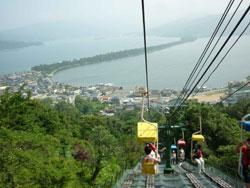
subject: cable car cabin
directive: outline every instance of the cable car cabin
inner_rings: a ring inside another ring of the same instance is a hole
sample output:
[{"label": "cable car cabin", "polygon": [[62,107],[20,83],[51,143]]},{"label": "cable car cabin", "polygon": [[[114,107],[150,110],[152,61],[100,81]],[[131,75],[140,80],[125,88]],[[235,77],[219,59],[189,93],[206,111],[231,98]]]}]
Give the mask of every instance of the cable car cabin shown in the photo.
[{"label": "cable car cabin", "polygon": [[241,121],[240,124],[241,128],[245,130],[246,131],[250,131],[250,121]]},{"label": "cable car cabin", "polygon": [[143,142],[157,142],[158,140],[158,125],[157,123],[145,122],[138,122],[137,127],[137,137],[138,141]]}]

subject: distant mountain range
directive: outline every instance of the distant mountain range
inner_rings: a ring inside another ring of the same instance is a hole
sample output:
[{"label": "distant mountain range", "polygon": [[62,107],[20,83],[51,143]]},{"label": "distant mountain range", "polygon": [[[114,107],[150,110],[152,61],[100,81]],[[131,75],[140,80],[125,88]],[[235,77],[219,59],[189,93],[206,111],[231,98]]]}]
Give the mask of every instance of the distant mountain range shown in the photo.
[{"label": "distant mountain range", "polygon": [[15,41],[6,41],[0,40],[0,51],[3,50],[8,50],[13,49],[22,48],[30,46],[34,46],[34,45],[36,46],[44,44],[40,42],[31,42]]},{"label": "distant mountain range", "polygon": [[[125,30],[123,24],[117,25],[104,25],[100,23],[87,24],[74,22],[58,21],[60,22],[45,23],[41,23],[35,24],[13,29],[2,31],[0,31],[0,40],[23,41],[29,42],[38,41],[45,41],[59,39],[75,38],[84,37],[101,37],[119,35],[124,35],[129,30]],[[192,19],[187,19],[187,18],[174,21],[152,29],[148,29],[147,33],[152,35],[168,37],[206,37],[211,35],[219,20],[222,15],[211,15],[200,18]],[[236,22],[240,17],[243,13],[239,13],[237,17],[233,21],[230,27],[231,28]],[[250,34],[249,29],[245,34]],[[235,33],[239,33],[240,30]]]},{"label": "distant mountain range", "polygon": [[[191,19],[183,19],[177,20],[173,22],[167,23],[163,25],[149,30],[148,34],[154,35],[168,37],[198,37],[196,38],[202,37],[206,37],[211,36],[212,33],[220,19],[221,15],[210,15],[201,18]],[[232,21],[231,25],[230,23],[228,30],[229,29],[226,33],[227,34],[231,31],[233,27],[240,18],[241,14],[243,13],[239,13]],[[237,29],[235,34],[239,34],[246,25],[246,20],[243,24],[243,27],[241,26],[238,28],[242,28],[238,30]],[[250,30],[248,29],[245,34],[250,34]],[[228,18],[223,22],[227,22],[229,18],[229,15]],[[225,23],[224,25],[221,26],[225,26]]]},{"label": "distant mountain range", "polygon": [[86,24],[70,22],[60,21],[61,22],[44,23],[40,23],[26,26],[8,30],[2,31],[0,31],[0,40],[24,41],[45,41],[59,39],[71,38],[97,36],[104,36],[108,34],[109,34],[109,32],[104,30],[97,27],[91,26]]}]

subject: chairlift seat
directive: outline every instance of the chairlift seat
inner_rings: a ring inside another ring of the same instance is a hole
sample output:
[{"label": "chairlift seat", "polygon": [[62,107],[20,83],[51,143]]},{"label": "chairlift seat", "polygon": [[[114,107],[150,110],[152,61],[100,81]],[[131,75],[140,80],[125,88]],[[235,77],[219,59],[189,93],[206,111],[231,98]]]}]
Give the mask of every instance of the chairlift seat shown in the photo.
[{"label": "chairlift seat", "polygon": [[185,146],[186,144],[186,143],[183,139],[179,139],[181,140],[178,140],[177,144],[180,146]]},{"label": "chairlift seat", "polygon": [[157,142],[158,140],[158,125],[157,123],[145,122],[138,122],[137,127],[137,137],[138,141],[143,142]]},{"label": "chairlift seat", "polygon": [[157,174],[157,164],[153,164],[155,163],[153,161],[149,161],[147,162],[143,161],[142,164],[142,172],[141,170],[142,174],[150,174],[152,175]]},{"label": "chairlift seat", "polygon": [[249,131],[250,131],[250,121],[242,121],[241,120],[240,125],[244,130]]},{"label": "chairlift seat", "polygon": [[177,150],[177,146],[174,144],[172,145],[171,146],[171,150]]},{"label": "chairlift seat", "polygon": [[192,135],[192,141],[203,142],[205,141],[205,139],[203,135],[199,134],[195,135]]}]

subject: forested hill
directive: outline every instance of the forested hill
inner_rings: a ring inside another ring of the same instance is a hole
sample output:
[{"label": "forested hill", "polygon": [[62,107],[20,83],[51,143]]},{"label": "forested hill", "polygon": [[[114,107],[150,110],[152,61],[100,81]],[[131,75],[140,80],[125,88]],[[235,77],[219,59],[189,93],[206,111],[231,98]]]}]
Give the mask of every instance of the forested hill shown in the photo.
[{"label": "forested hill", "polygon": [[[136,164],[143,154],[142,150],[143,144],[138,143],[136,137],[136,125],[139,120],[140,115],[140,111],[128,111],[122,110],[111,117],[100,116],[99,111],[107,106],[98,102],[88,100],[78,96],[75,101],[75,106],[62,101],[55,104],[49,99],[39,100],[31,100],[29,92],[20,91],[15,93],[6,93],[0,96],[0,164],[1,168],[0,175],[0,187],[12,188],[13,187],[70,187],[87,188],[102,187],[109,188],[113,185],[126,168],[131,168]],[[183,122],[187,125],[185,133],[187,144],[186,153],[188,158],[190,149],[190,136],[199,129],[199,116],[202,115],[203,132],[206,142],[203,146],[206,160],[206,165],[210,164],[227,172],[236,174],[237,171],[238,157],[235,151],[235,147],[240,141],[240,130],[238,120],[247,113],[250,113],[250,99],[245,99],[234,105],[226,107],[221,104],[216,105],[202,104],[190,100],[180,113],[172,119],[172,123],[178,123]],[[166,122],[165,117],[152,109],[151,113],[152,121],[158,122],[160,126],[164,126]],[[165,132],[160,130],[160,142],[165,143],[166,137]],[[171,136],[176,138],[180,138],[182,132],[175,130]]]},{"label": "forested hill", "polygon": [[8,188],[17,187],[65,187],[72,188],[111,187],[115,182],[125,168],[131,168],[137,163],[142,151],[136,140],[136,124],[139,116],[138,111],[124,112],[113,117],[106,118],[97,113],[106,106],[100,103],[87,100],[77,96],[74,106],[65,102],[60,102],[54,105],[50,99],[46,99],[42,101],[30,99],[29,95],[23,95],[23,91],[15,93],[6,93],[0,97],[0,187]]},{"label": "forested hill", "polygon": [[[32,67],[32,70],[39,71],[40,71],[46,74],[56,73],[56,72],[75,67],[80,66],[108,61],[120,59],[140,55],[144,53],[144,48],[137,48],[133,49],[125,50],[120,51],[97,55],[90,57],[82,58],[78,60],[68,61],[64,61],[60,63],[49,64],[36,66]],[[195,38],[183,38],[182,39],[178,41],[149,47],[147,48],[148,52],[149,53],[150,53],[168,48],[177,45],[196,40]]]},{"label": "forested hill", "polygon": [[44,43],[38,42],[30,42],[14,41],[10,41],[0,40],[0,51],[2,50],[13,49],[22,48],[30,46],[38,45],[42,45]]}]

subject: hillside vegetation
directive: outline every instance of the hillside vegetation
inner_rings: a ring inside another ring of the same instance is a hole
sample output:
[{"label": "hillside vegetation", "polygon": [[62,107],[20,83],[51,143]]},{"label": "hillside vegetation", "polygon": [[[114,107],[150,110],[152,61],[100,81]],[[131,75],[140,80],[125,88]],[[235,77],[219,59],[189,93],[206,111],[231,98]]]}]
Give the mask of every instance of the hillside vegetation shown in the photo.
[{"label": "hillside vegetation", "polygon": [[64,102],[53,105],[50,100],[42,101],[30,99],[29,95],[25,96],[20,92],[12,94],[6,93],[0,97],[0,187],[47,187],[111,187],[124,169],[132,167],[137,163],[140,156],[140,148],[136,142],[135,131],[138,112],[124,112],[114,117],[108,118],[98,115],[98,111],[103,108],[102,104],[95,102],[91,102],[80,97],[77,98],[75,106]]},{"label": "hillside vegetation", "polygon": [[[31,100],[29,92],[20,91],[15,93],[4,93],[0,98],[0,187],[65,187],[69,188],[78,187],[111,187],[126,168],[132,168],[138,161],[142,154],[142,145],[137,143],[136,134],[136,124],[140,116],[139,111],[127,111],[123,110],[112,117],[106,117],[99,115],[99,111],[105,107],[105,105],[94,101],[90,101],[79,96],[76,98],[74,106],[65,102],[59,102],[55,105],[50,99],[42,100]],[[195,101],[189,101],[187,105],[179,115],[172,119],[173,123],[185,122],[187,130],[185,133],[187,142],[190,143],[190,137],[192,133],[198,130],[199,124],[198,118],[201,113],[203,126],[203,134],[206,139],[206,144],[204,144],[204,149],[208,163],[233,174],[237,171],[237,156],[235,152],[235,146],[240,142],[240,131],[238,120],[245,114],[250,112],[250,99],[247,99],[227,108],[220,104],[212,106],[207,104],[200,104]],[[161,125],[165,125],[165,117],[156,111],[152,111],[152,120],[157,122]],[[160,132],[160,141],[164,143],[165,137],[164,132]],[[173,134],[176,138],[180,138],[180,132],[176,130]],[[189,152],[189,146],[186,151]]]},{"label": "hillside vegetation", "polygon": [[[202,133],[205,138],[205,142],[203,145],[205,156],[206,163],[210,165],[220,169],[229,174],[236,176],[238,168],[238,156],[236,152],[236,147],[241,141],[241,130],[239,124],[239,122],[244,115],[250,113],[250,98],[246,98],[233,105],[225,106],[222,104],[211,105],[207,104],[201,104],[194,100],[188,101],[186,106],[172,119],[173,122],[178,123],[184,122],[186,125],[185,137],[187,142],[187,150],[186,148],[187,157],[190,158],[190,145],[192,133],[193,133],[199,130],[199,116],[203,117],[202,118]],[[180,132],[176,131],[172,135],[179,139],[181,136]],[[245,139],[250,137],[250,134],[244,131],[243,136]]]}]

